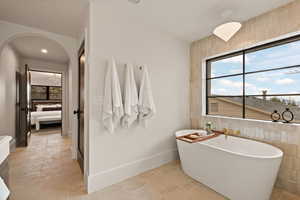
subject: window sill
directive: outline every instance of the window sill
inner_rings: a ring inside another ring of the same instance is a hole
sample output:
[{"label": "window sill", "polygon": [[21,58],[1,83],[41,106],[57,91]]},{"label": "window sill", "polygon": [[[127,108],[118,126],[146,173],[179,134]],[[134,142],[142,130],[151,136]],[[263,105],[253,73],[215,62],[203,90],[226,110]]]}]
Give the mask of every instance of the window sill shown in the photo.
[{"label": "window sill", "polygon": [[285,126],[293,126],[300,127],[300,124],[296,123],[290,123],[276,122],[261,120],[251,119],[247,119],[231,117],[222,116],[212,115],[203,115],[203,117],[210,118],[220,119],[224,119],[237,120],[245,122],[254,122],[266,124],[279,124]]}]

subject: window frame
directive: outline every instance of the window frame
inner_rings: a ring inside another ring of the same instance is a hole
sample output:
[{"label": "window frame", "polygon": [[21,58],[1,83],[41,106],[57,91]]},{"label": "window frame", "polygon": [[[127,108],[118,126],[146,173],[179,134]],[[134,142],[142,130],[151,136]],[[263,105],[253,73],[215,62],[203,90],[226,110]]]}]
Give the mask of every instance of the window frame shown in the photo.
[{"label": "window frame", "polygon": [[[52,101],[62,101],[63,96],[62,98],[62,94],[62,87],[60,86],[55,86],[39,85],[31,85],[31,87],[45,87],[46,89],[46,99],[37,99],[33,98],[30,100],[35,101],[40,101],[42,100],[47,101],[51,100]],[[61,88],[61,99],[50,99],[50,87],[55,88]],[[31,95],[32,97],[32,94]]]},{"label": "window frame", "polygon": [[[300,41],[300,34],[286,38],[277,40],[263,44],[244,49],[230,53],[219,56],[213,57],[205,60],[205,97],[206,103],[205,108],[206,106],[205,114],[208,116],[212,116],[229,117],[224,115],[213,115],[209,114],[209,98],[232,97],[240,97],[243,99],[242,104],[242,117],[234,117],[241,119],[252,119],[250,118],[246,118],[246,97],[269,97],[290,96],[300,96],[300,93],[290,94],[271,94],[261,95],[263,94],[257,95],[254,94],[250,95],[245,95],[246,89],[245,87],[246,75],[251,74],[274,71],[282,70],[286,69],[299,68],[300,64],[296,65],[284,66],[280,67],[276,67],[268,69],[252,71],[246,72],[245,58],[247,53],[251,53],[262,50],[298,41]],[[209,87],[212,87],[209,83],[210,80],[225,78],[230,77],[234,77],[237,76],[242,76],[243,82],[243,88],[242,95],[209,95]],[[211,66],[210,64],[214,61],[222,60],[224,59],[233,57],[238,55],[242,55],[242,73],[237,73],[218,76],[210,77]],[[259,119],[254,119],[257,120]]]}]

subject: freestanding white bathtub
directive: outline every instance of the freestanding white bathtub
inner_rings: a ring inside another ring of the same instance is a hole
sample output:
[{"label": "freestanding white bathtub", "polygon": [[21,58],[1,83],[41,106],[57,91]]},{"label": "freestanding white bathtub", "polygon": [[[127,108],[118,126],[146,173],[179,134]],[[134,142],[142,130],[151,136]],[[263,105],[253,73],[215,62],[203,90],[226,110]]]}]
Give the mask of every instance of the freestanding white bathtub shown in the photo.
[{"label": "freestanding white bathtub", "polygon": [[[177,140],[178,149],[183,170],[189,176],[211,188],[217,192],[232,200],[269,200],[272,192],[273,186],[275,182],[282,158],[283,152],[277,148],[267,144],[231,136],[220,135],[214,138],[204,141],[191,144],[180,140]],[[176,132],[176,136],[180,136],[197,132],[197,130],[184,130]]]}]

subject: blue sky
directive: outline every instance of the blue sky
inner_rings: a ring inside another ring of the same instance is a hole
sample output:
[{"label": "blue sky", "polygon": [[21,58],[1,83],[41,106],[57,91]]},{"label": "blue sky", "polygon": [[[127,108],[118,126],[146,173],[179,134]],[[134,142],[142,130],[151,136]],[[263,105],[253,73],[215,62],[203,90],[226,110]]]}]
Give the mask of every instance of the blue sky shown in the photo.
[{"label": "blue sky", "polygon": [[[262,90],[267,90],[269,94],[275,94],[282,93],[291,94],[300,93],[300,68],[292,68],[290,69],[280,70],[246,75],[246,94],[262,94]],[[283,67],[293,65],[300,65],[300,41],[287,44],[262,50],[246,54],[246,63],[245,68],[246,72]],[[242,76],[234,76],[236,77],[231,77],[219,79],[213,79],[211,83],[212,94],[225,95],[242,95]],[[234,57],[214,62],[211,64],[212,68],[212,77],[220,76],[235,73],[242,73],[242,56],[236,56]],[[300,101],[300,97],[293,97],[295,100]]]}]

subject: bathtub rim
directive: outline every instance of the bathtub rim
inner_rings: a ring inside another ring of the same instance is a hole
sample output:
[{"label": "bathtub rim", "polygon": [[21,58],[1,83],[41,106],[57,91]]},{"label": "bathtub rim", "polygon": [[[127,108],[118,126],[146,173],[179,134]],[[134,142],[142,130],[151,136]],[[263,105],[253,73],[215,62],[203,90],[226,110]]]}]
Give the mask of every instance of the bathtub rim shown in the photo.
[{"label": "bathtub rim", "polygon": [[[282,159],[284,154],[282,150],[277,147],[270,144],[259,141],[254,140],[246,138],[231,136],[226,136],[228,137],[237,138],[240,140],[247,140],[254,143],[258,143],[261,145],[265,145],[270,147],[274,149],[278,152],[278,154],[270,156],[256,155],[251,155],[243,153],[232,151],[224,148],[218,147],[214,145],[206,143],[205,142],[207,141],[201,141],[193,143],[188,143],[191,145],[202,145],[207,146],[216,150],[240,156],[245,157],[257,159]],[[188,129],[184,130],[180,130],[175,132],[176,137],[177,136],[181,136],[187,133],[183,133],[185,132],[194,131],[196,132],[202,130],[200,129]],[[217,138],[221,136],[225,137],[225,135],[220,135],[215,138],[208,139],[208,140],[212,140]],[[176,139],[178,143],[178,141],[185,142],[185,143],[187,142],[177,139]]]}]

